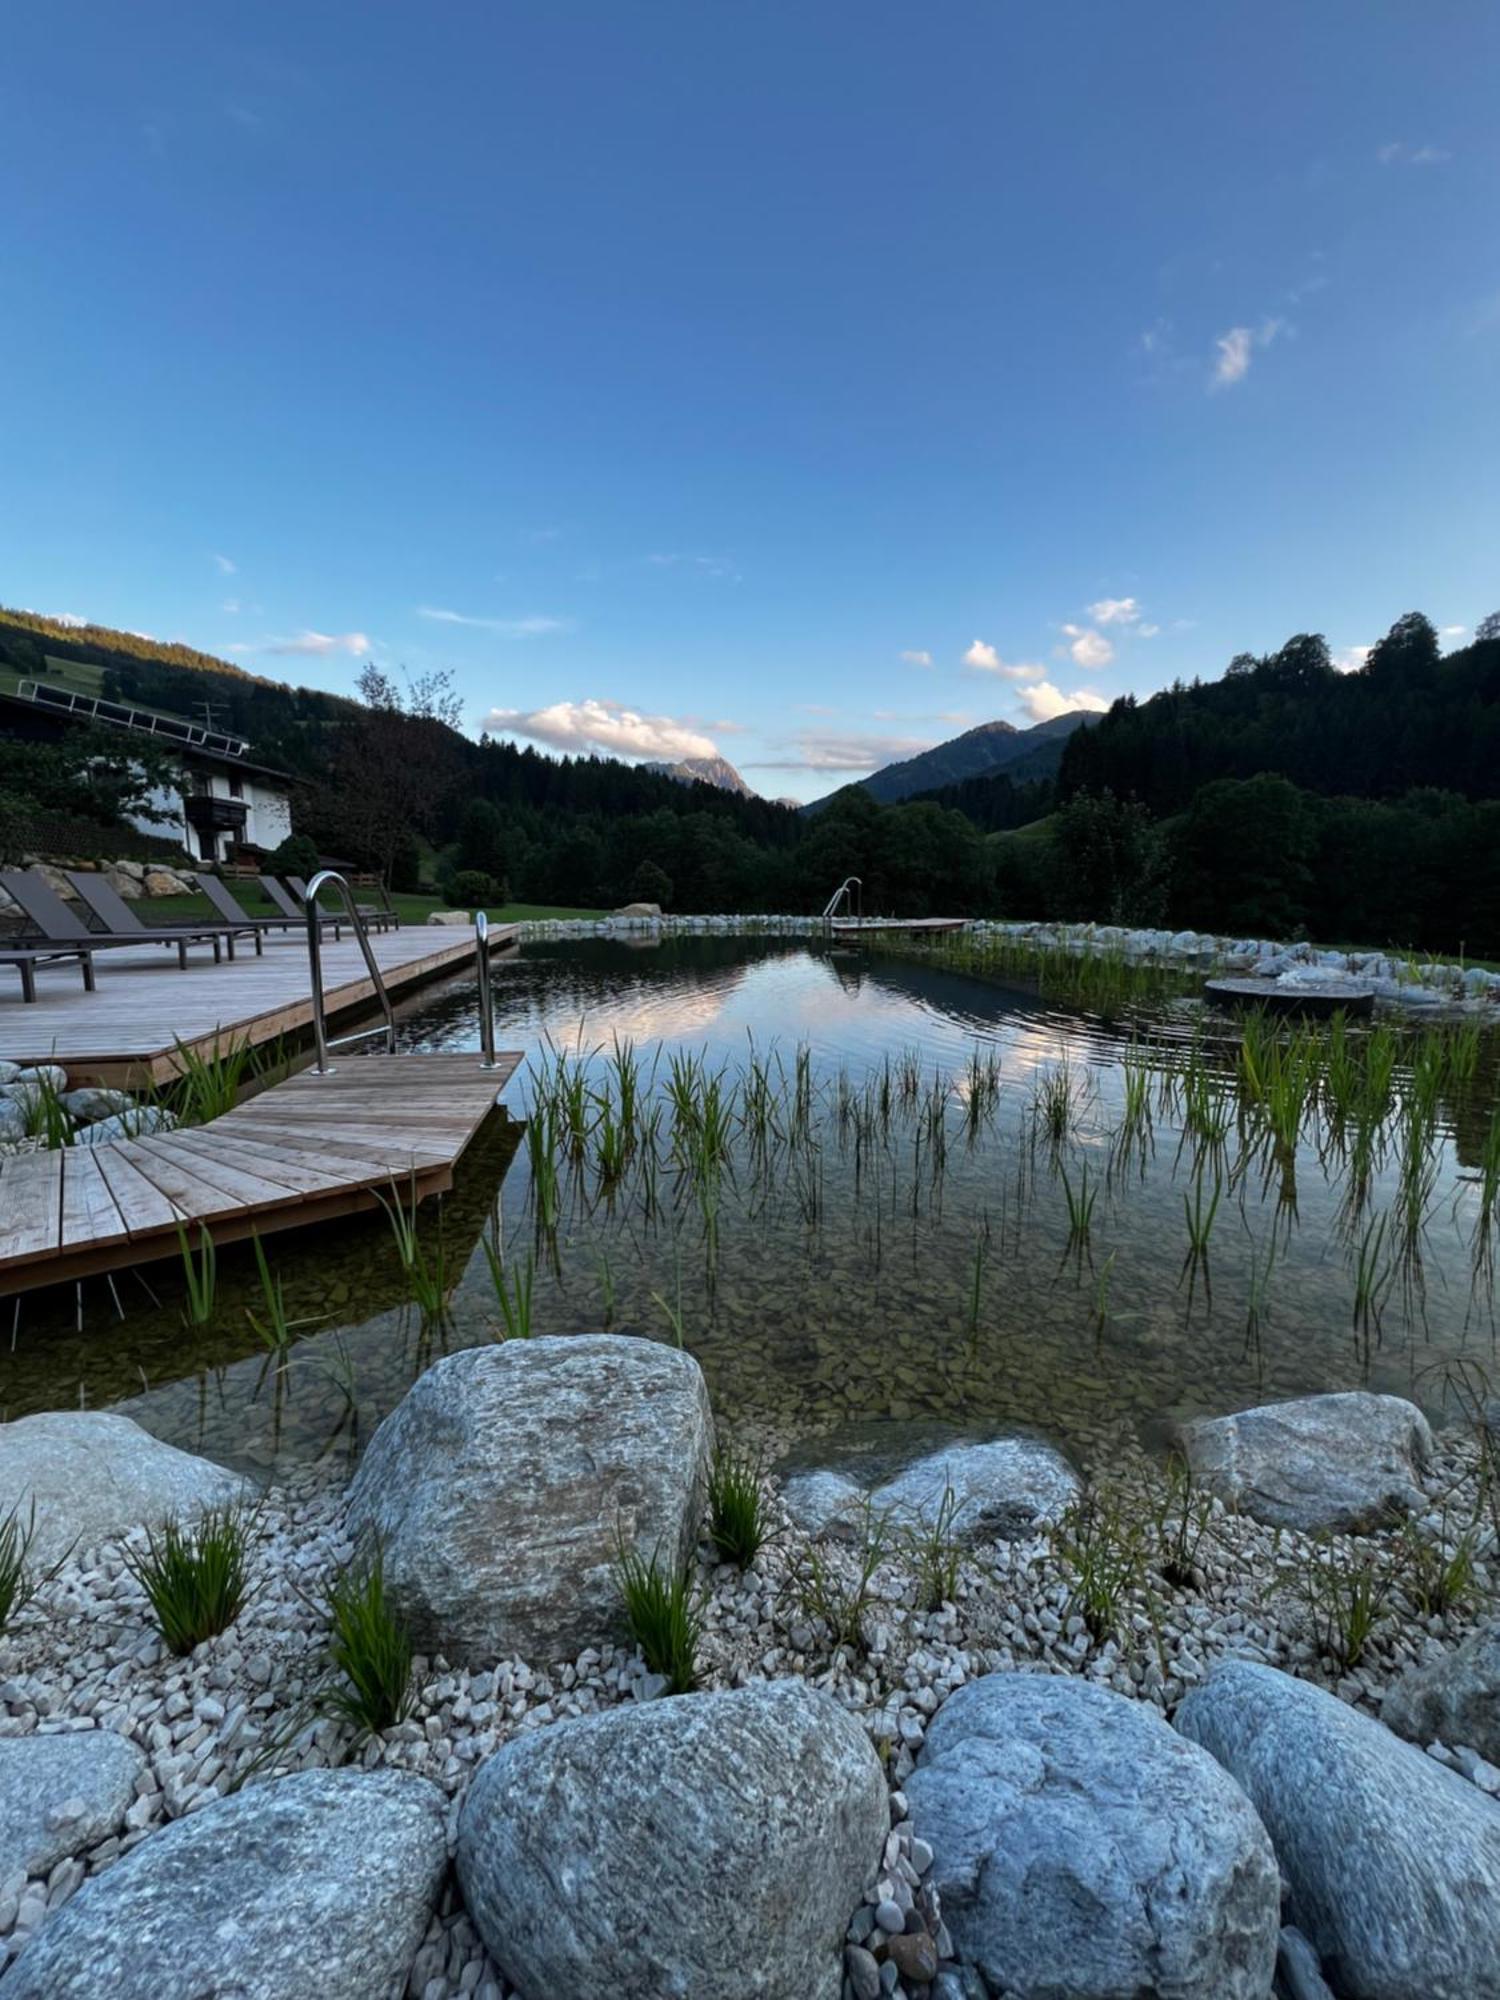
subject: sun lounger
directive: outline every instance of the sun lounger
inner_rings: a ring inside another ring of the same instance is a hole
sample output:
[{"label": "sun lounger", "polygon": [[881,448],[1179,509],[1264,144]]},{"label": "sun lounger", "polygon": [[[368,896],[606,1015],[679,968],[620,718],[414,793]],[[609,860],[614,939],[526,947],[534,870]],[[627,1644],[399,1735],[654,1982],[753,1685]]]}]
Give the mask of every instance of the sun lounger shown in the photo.
[{"label": "sun lounger", "polygon": [[[177,926],[147,926],[114,887],[98,871],[64,871],[78,898],[87,905],[113,935],[136,938],[140,941],[173,941]],[[248,922],[234,924],[218,919],[200,921],[194,918],[181,927],[184,936],[194,941],[224,940],[233,961],[237,936],[251,936],[257,955],[263,950],[260,935]]]},{"label": "sun lounger", "polygon": [[[355,907],[360,917],[367,927],[371,926],[384,931],[398,922],[393,911],[372,904],[356,903]],[[299,904],[306,908],[307,886],[305,880],[297,876],[287,875],[286,884]]]},{"label": "sun lounger", "polygon": [[23,1002],[35,1003],[37,999],[35,972],[36,966],[54,963],[77,963],[81,966],[85,990],[91,992],[95,990],[95,978],[91,952],[88,948],[47,947],[25,948],[0,948],[0,965],[14,968],[20,976]]},{"label": "sun lounger", "polygon": [[[238,928],[259,933],[273,931],[305,933],[305,916],[299,910],[290,915],[252,916],[245,912],[228,886],[219,876],[204,872],[193,877],[198,887],[224,919]],[[322,919],[325,926],[334,928],[336,938],[338,920],[330,914]]]},{"label": "sun lounger", "polygon": [[[177,950],[179,966],[186,968],[188,943],[200,941],[192,929],[148,930],[141,927],[127,934],[90,930],[81,917],[76,915],[41,877],[29,871],[0,871],[0,884],[41,937],[51,944],[81,946],[94,950],[155,943],[169,944]],[[221,942],[218,934],[208,934],[204,940],[211,944],[216,961],[221,957]],[[31,941],[24,936],[14,941],[24,949]]]},{"label": "sun lounger", "polygon": [[[258,878],[264,892],[273,903],[290,918],[305,926],[306,920],[305,906],[296,900],[285,886],[273,876],[263,875]],[[320,921],[325,925],[332,921],[336,940],[340,937],[342,923],[348,919],[342,911],[320,912]]]}]

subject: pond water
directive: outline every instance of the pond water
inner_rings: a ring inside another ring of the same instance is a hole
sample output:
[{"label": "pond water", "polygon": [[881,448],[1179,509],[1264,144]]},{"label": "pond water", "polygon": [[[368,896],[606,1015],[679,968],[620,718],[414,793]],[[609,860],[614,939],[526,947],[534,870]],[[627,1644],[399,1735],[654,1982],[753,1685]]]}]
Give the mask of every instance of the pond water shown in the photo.
[{"label": "pond water", "polygon": [[[266,1241],[293,1328],[289,1350],[267,1352],[260,1278],[248,1248],[221,1251],[212,1319],[185,1326],[183,1273],[169,1264],[25,1301],[4,1371],[6,1416],[46,1407],[118,1407],[170,1441],[249,1468],[351,1458],[419,1371],[441,1352],[494,1337],[503,1324],[492,1264],[539,1334],[601,1328],[683,1341],[705,1367],[716,1408],[747,1437],[775,1442],[877,1418],[1033,1428],[1096,1463],[1126,1436],[1152,1439],[1165,1416],[1356,1384],[1401,1391],[1435,1407],[1453,1362],[1493,1370],[1495,1326],[1491,1236],[1500,1227],[1494,1048],[1448,1029],[1410,1040],[1387,1028],[1250,1030],[1182,1000],[1110,1024],[943,966],[791,939],[699,938],[540,943],[495,966],[498,1040],[531,1058],[465,1159],[454,1191],[419,1216],[421,1253],[449,1306],[423,1316],[388,1218],[377,1215]],[[455,987],[407,1010],[404,1045],[478,1049],[474,992]]]}]

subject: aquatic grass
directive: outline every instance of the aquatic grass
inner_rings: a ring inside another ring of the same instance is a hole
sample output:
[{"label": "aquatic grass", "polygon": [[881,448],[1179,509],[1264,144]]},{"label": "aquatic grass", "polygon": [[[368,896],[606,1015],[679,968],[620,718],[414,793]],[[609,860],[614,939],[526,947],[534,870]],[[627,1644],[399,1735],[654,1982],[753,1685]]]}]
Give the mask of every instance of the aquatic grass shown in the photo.
[{"label": "aquatic grass", "polygon": [[667,1300],[659,1291],[652,1290],[651,1298],[661,1309],[666,1318],[673,1337],[673,1344],[680,1349],[685,1348],[684,1312],[682,1298],[682,1278],[680,1253],[674,1257],[675,1279],[675,1305]]},{"label": "aquatic grass", "polygon": [[181,1318],[189,1327],[200,1327],[208,1324],[214,1316],[217,1290],[217,1259],[214,1241],[206,1226],[199,1224],[199,1248],[195,1258],[183,1225],[178,1223],[177,1232],[186,1296]]},{"label": "aquatic grass", "polygon": [[505,1340],[528,1339],[532,1337],[535,1257],[529,1250],[523,1265],[509,1265],[487,1233],[480,1239],[496,1300],[500,1308],[504,1331],[499,1337]]},{"label": "aquatic grass", "polygon": [[1188,1247],[1179,1277],[1179,1283],[1191,1274],[1194,1279],[1201,1269],[1207,1285],[1209,1241],[1223,1194],[1223,1180],[1216,1169],[1211,1196],[1205,1201],[1205,1182],[1204,1171],[1201,1164],[1195,1174],[1191,1196],[1184,1192],[1183,1201],[1188,1238]]},{"label": "aquatic grass", "polygon": [[239,1040],[230,1037],[224,1044],[216,1034],[209,1052],[174,1037],[177,1073],[162,1093],[166,1105],[180,1125],[205,1125],[237,1108],[248,1086],[277,1061],[279,1054],[258,1054],[247,1037]]},{"label": "aquatic grass", "polygon": [[326,1601],[332,1681],[318,1692],[315,1703],[321,1712],[351,1727],[358,1742],[398,1726],[411,1715],[417,1697],[414,1648],[409,1628],[390,1600],[385,1579],[383,1551],[378,1551],[346,1568],[329,1584]]},{"label": "aquatic grass", "polygon": [[715,1453],[708,1484],[708,1524],[710,1538],[721,1561],[732,1563],[742,1570],[751,1567],[771,1532],[763,1504],[759,1465],[722,1446]]},{"label": "aquatic grass", "polygon": [[1081,1257],[1089,1248],[1092,1219],[1098,1192],[1097,1185],[1090,1187],[1088,1161],[1083,1160],[1079,1185],[1075,1188],[1065,1166],[1058,1167],[1066,1201],[1069,1228],[1065,1254],[1071,1250]]},{"label": "aquatic grass", "polygon": [[61,1150],[73,1146],[78,1125],[62,1100],[62,1094],[50,1078],[35,1071],[23,1071],[21,1080],[25,1087],[19,1101],[24,1124],[24,1133],[27,1138],[40,1141],[44,1150]]},{"label": "aquatic grass", "polygon": [[33,1601],[39,1590],[58,1575],[73,1551],[72,1543],[52,1565],[39,1568],[32,1563],[31,1554],[36,1532],[36,1505],[33,1497],[23,1525],[19,1504],[11,1508],[0,1520],[0,1638],[4,1637],[15,1619]]},{"label": "aquatic grass", "polygon": [[1034,1116],[1039,1126],[1054,1148],[1061,1146],[1071,1132],[1075,1111],[1073,1079],[1068,1061],[1064,1060],[1046,1073],[1039,1082],[1034,1099]]},{"label": "aquatic grass", "polygon": [[1355,1249],[1353,1317],[1354,1330],[1366,1340],[1379,1329],[1384,1302],[1396,1275],[1396,1261],[1388,1246],[1390,1217],[1383,1213],[1368,1223]]},{"label": "aquatic grass", "polygon": [[160,1528],[146,1528],[145,1549],[124,1548],[123,1563],[147,1596],[157,1628],[170,1652],[181,1658],[234,1623],[248,1596],[248,1554],[254,1522],[242,1506],[232,1503],[210,1508],[194,1521],[171,1516]]},{"label": "aquatic grass", "polygon": [[1070,1614],[1080,1615],[1096,1644],[1118,1635],[1131,1592],[1141,1584],[1145,1568],[1141,1524],[1118,1495],[1104,1488],[1092,1487],[1070,1505],[1050,1533],[1051,1548],[1068,1584]]},{"label": "aquatic grass", "polygon": [[305,1316],[293,1320],[286,1309],[282,1276],[278,1273],[273,1275],[259,1235],[252,1232],[252,1242],[264,1311],[263,1317],[247,1307],[245,1313],[247,1321],[266,1349],[274,1355],[285,1355],[299,1329],[319,1324],[326,1315]]},{"label": "aquatic grass", "polygon": [[865,1643],[865,1619],[876,1598],[874,1576],[891,1554],[893,1535],[890,1513],[877,1509],[868,1495],[861,1504],[850,1547],[825,1552],[814,1542],[807,1543],[799,1557],[793,1574],[797,1597],[804,1616],[822,1629],[832,1655],[844,1650],[862,1651]]},{"label": "aquatic grass", "polygon": [[912,1567],[916,1582],[917,1609],[930,1615],[956,1599],[965,1548],[957,1529],[960,1502],[950,1483],[946,1483],[936,1514],[909,1527],[901,1537],[901,1547]]},{"label": "aquatic grass", "polygon": [[687,1694],[697,1688],[701,1677],[699,1656],[703,1627],[703,1607],[686,1568],[662,1567],[655,1552],[647,1559],[622,1545],[617,1559],[616,1574],[631,1635],[649,1671],[664,1678],[667,1695]]}]

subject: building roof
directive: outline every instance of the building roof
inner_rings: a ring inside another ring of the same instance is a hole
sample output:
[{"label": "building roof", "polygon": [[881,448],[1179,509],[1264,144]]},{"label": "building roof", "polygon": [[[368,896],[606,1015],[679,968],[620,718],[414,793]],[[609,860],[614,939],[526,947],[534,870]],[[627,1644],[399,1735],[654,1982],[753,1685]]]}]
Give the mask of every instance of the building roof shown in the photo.
[{"label": "building roof", "polygon": [[149,737],[162,746],[180,750],[185,761],[217,767],[286,784],[294,782],[291,774],[245,757],[246,739],[208,728],[171,713],[128,700],[115,701],[52,681],[7,677],[0,684],[0,704],[31,716],[42,715],[58,721],[101,725]]}]

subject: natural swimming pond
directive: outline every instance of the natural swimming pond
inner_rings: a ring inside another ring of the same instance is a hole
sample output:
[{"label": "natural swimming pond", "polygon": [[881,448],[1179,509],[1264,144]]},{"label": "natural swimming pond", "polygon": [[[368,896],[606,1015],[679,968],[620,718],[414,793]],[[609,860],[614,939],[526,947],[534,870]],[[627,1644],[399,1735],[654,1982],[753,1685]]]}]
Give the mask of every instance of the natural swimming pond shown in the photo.
[{"label": "natural swimming pond", "polygon": [[[5,1415],[52,1407],[120,1407],[165,1438],[229,1462],[261,1467],[352,1454],[433,1357],[504,1332],[507,1310],[540,1334],[606,1328],[680,1340],[701,1360],[719,1413],[768,1442],[877,1418],[1039,1429],[1093,1462],[1174,1412],[1227,1410],[1271,1397],[1363,1384],[1440,1402],[1444,1369],[1458,1361],[1491,1370],[1495,1335],[1492,1245],[1500,1188],[1494,1049],[1476,1027],[1244,1023],[1161,995],[1109,1022],[944,964],[785,938],[643,938],[536,943],[495,968],[498,1041],[529,1056],[447,1198],[420,1211],[414,1251],[382,1215],[266,1240],[291,1336],[276,1347],[252,1249],[223,1250],[207,1319],[187,1326],[184,1274],[167,1263],[116,1279],[26,1301],[5,1366]],[[405,1046],[478,1050],[473,990],[452,989],[406,1014]],[[423,1289],[448,1303],[425,1312],[413,1299]]]}]

